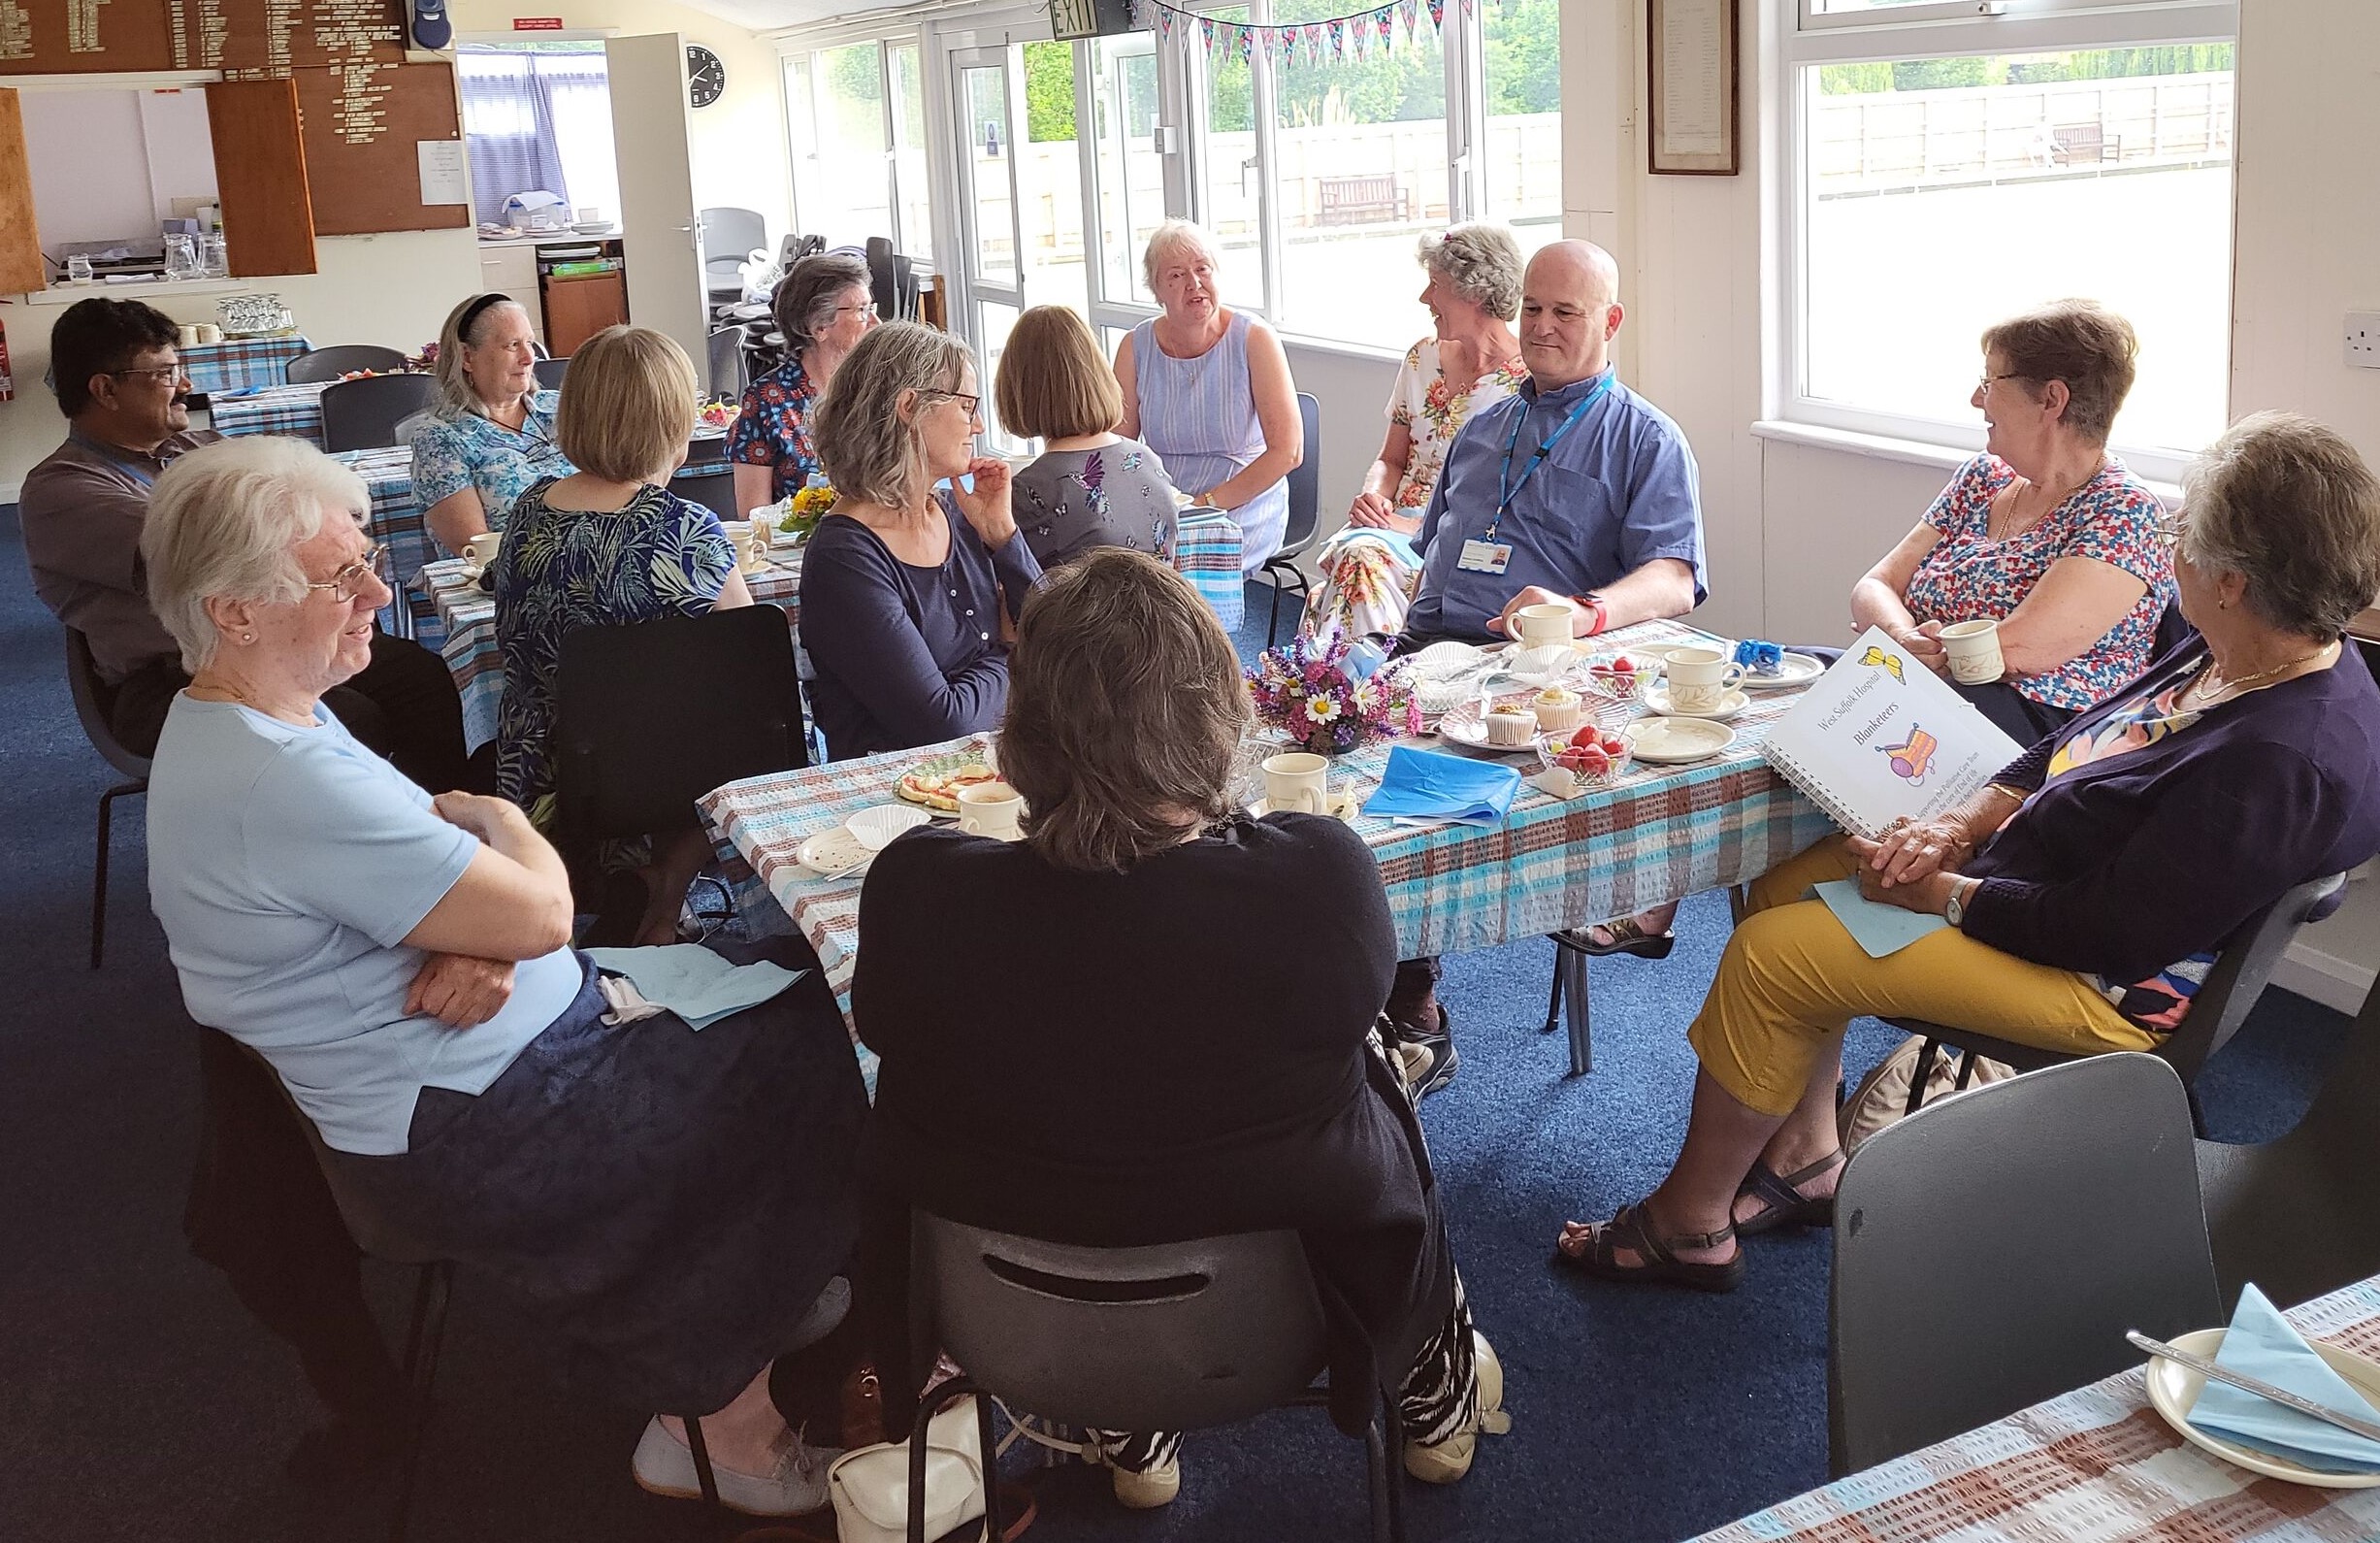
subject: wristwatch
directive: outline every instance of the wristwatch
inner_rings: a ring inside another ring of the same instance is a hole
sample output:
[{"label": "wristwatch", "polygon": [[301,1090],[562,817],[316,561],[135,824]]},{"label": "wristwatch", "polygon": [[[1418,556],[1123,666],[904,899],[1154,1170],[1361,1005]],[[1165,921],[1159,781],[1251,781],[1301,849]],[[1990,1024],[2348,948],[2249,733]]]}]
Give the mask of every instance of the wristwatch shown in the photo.
[{"label": "wristwatch", "polygon": [[1944,912],[1945,920],[1954,928],[1962,928],[1966,911],[1966,900],[1980,883],[1979,879],[1960,877],[1954,877],[1952,889],[1945,903]]}]

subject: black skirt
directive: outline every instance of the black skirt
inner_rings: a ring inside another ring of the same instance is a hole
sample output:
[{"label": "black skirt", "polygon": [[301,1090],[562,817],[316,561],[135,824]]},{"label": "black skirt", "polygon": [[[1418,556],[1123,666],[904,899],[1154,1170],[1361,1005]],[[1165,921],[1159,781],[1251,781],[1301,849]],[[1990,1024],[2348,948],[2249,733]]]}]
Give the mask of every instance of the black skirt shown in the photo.
[{"label": "black skirt", "polygon": [[343,1181],[408,1235],[525,1294],[563,1352],[562,1377],[573,1391],[657,1412],[695,1414],[719,1410],[790,1344],[790,1333],[831,1278],[845,1267],[857,1231],[853,1163],[867,1106],[852,1045],[822,972],[808,959],[809,973],[774,1000],[695,1032],[673,1014],[606,1026],[592,966],[577,1000],[480,1096],[424,1089],[403,1156],[331,1154]]}]

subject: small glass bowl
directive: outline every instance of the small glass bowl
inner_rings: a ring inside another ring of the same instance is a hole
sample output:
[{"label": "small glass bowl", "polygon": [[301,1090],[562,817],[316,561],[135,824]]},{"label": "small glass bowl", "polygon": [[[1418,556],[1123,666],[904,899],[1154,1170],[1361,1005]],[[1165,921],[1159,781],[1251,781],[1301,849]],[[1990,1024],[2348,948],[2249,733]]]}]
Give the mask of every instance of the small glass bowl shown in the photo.
[{"label": "small glass bowl", "polygon": [[[1568,772],[1575,780],[1578,791],[1605,789],[1615,785],[1634,765],[1632,746],[1611,755],[1609,769],[1596,774],[1561,767],[1559,756],[1572,736],[1548,734],[1537,737],[1536,746],[1542,769],[1548,772],[1560,771]],[[1626,734],[1620,733],[1620,738],[1626,741]]]}]

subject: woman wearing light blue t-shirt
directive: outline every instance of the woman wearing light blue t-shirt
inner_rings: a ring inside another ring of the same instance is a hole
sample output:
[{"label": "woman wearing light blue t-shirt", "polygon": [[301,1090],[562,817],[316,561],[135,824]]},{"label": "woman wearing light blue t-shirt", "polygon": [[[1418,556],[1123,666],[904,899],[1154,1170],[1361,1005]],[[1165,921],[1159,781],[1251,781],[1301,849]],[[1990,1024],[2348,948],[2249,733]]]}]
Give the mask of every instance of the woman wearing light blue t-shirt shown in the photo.
[{"label": "woman wearing light blue t-shirt", "polygon": [[[572,1385],[670,1412],[649,1424],[632,1467],[638,1484],[664,1494],[700,1493],[678,1414],[699,1413],[723,1497],[745,1511],[787,1515],[823,1505],[829,1450],[803,1444],[769,1401],[768,1363],[815,1333],[846,1293],[828,1289],[856,1233],[849,1165],[866,1105],[848,1040],[820,971],[776,983],[768,1001],[695,1027],[668,1011],[617,1024],[593,962],[569,946],[573,905],[563,863],[513,804],[456,792],[431,799],[346,733],[320,697],[367,662],[373,613],[390,598],[380,560],[361,529],[368,504],[361,479],[302,441],[251,436],[193,451],[159,478],[142,541],[151,602],[192,671],[157,743],[148,812],[151,896],[192,1017],[259,1052],[322,1136],[338,1187],[363,1194],[400,1231],[514,1286],[562,1341]],[[643,984],[660,950],[617,960]]]}]

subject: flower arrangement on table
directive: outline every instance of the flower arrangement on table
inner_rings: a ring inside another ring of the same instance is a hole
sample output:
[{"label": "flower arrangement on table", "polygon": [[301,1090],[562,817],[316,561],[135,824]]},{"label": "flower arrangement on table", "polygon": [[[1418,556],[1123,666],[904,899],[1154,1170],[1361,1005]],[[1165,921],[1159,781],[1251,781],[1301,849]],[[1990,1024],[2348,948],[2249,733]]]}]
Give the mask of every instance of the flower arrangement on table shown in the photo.
[{"label": "flower arrangement on table", "polygon": [[835,489],[822,484],[799,488],[785,501],[786,509],[777,522],[780,533],[793,537],[806,538],[824,514],[831,510],[837,499]]},{"label": "flower arrangement on table", "polygon": [[1308,752],[1329,756],[1350,752],[1374,739],[1420,732],[1420,713],[1402,664],[1385,665],[1364,673],[1350,642],[1341,638],[1320,647],[1302,634],[1282,647],[1265,650],[1246,673],[1255,716],[1262,725],[1287,735]]},{"label": "flower arrangement on table", "polygon": [[403,369],[409,373],[435,373],[439,354],[439,344],[434,340],[424,344],[418,353],[407,358]]}]

